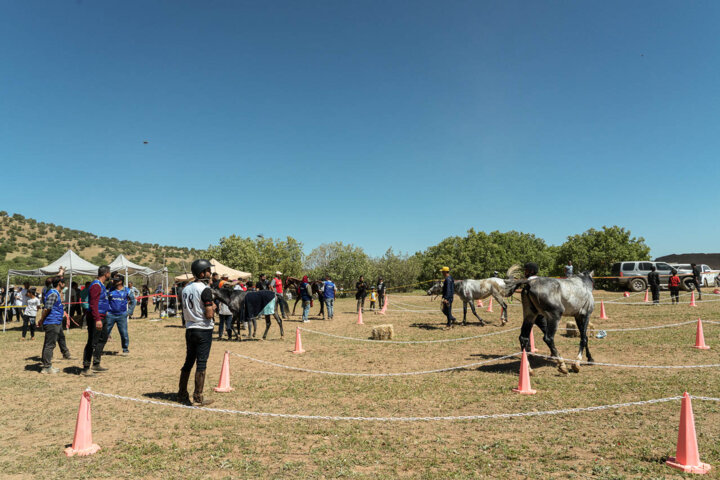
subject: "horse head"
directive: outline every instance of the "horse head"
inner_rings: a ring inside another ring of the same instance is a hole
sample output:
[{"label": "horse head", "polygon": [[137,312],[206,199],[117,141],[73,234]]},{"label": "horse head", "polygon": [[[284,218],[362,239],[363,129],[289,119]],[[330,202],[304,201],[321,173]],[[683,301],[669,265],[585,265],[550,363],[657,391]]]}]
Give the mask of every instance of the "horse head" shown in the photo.
[{"label": "horse head", "polygon": [[443,292],[442,291],[442,282],[438,281],[436,281],[427,291],[427,295],[438,295]]},{"label": "horse head", "polygon": [[594,287],[594,281],[593,279],[594,271],[585,271],[578,275],[576,276],[580,277],[584,285],[586,285],[591,291]]}]

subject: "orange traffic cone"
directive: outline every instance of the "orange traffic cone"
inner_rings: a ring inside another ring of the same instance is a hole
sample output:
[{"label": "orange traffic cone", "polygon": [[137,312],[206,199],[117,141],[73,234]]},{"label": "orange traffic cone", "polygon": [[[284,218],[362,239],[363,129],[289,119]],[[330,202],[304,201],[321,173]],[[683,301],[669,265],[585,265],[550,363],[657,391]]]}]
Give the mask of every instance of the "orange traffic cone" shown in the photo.
[{"label": "orange traffic cone", "polygon": [[604,306],[604,302],[605,301],[601,300],[601,312],[600,319],[609,319],[606,313],[606,311]]},{"label": "orange traffic cone", "polygon": [[626,291],[626,292],[623,293],[623,296],[626,297],[630,297],[630,293]]},{"label": "orange traffic cone", "polygon": [[220,393],[230,392],[234,390],[230,385],[230,376],[229,355],[230,351],[226,351],[224,357],[219,381],[218,386],[214,388],[214,392],[222,392]]},{"label": "orange traffic cone", "polygon": [[385,315],[387,307],[388,303],[388,299],[387,294],[384,298],[384,303],[382,309],[378,312],[377,313]]},{"label": "orange traffic cone", "polygon": [[89,389],[82,394],[77,418],[74,439],[71,447],[66,448],[64,452],[69,457],[75,455],[84,456],[91,455],[100,450],[100,447],[92,442],[91,413],[90,402],[92,394]]},{"label": "orange traffic cone", "polygon": [[296,336],[295,349],[292,353],[296,354],[300,354],[305,353],[305,351],[302,346],[301,336],[300,331],[300,327],[296,328]]},{"label": "orange traffic cone", "polygon": [[693,413],[690,396],[685,392],[682,399],[679,430],[676,452],[676,456],[668,458],[665,464],[688,473],[705,474],[711,470],[711,466],[700,461]]},{"label": "orange traffic cone", "polygon": [[693,348],[703,349],[706,350],[711,348],[705,344],[702,324],[700,318],[698,318],[696,334],[696,343]]},{"label": "orange traffic cone", "polygon": [[647,288],[645,293],[644,300],[645,303],[649,303],[649,291]]},{"label": "orange traffic cone", "polygon": [[487,312],[493,312],[493,307],[492,309],[493,304],[492,300],[494,299],[490,298],[487,310]]},{"label": "orange traffic cone", "polygon": [[713,290],[713,294],[717,295],[720,294],[720,289],[717,288]]},{"label": "orange traffic cone", "polygon": [[482,300],[477,300],[477,307],[481,308],[484,307]]},{"label": "orange traffic cone", "polygon": [[535,394],[537,391],[530,388],[530,383],[528,363],[526,351],[524,349],[522,353],[520,372],[520,377],[518,387],[512,389],[514,392],[522,394]]},{"label": "orange traffic cone", "polygon": [[358,319],[356,323],[358,325],[363,325],[362,308],[359,308],[358,311]]},{"label": "orange traffic cone", "polygon": [[694,291],[692,292],[691,293],[691,300],[690,305],[691,307],[695,307],[697,306],[696,304]]},{"label": "orange traffic cone", "polygon": [[534,336],[534,332],[532,328],[531,327],[530,338],[530,353],[536,353],[537,351],[535,347]]}]

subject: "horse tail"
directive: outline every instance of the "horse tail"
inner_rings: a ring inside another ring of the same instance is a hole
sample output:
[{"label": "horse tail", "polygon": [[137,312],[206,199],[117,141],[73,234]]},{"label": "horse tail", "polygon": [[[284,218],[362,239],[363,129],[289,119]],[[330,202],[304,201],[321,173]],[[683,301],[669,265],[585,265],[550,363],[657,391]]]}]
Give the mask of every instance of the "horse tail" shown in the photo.
[{"label": "horse tail", "polygon": [[522,278],[523,274],[522,268],[519,264],[515,264],[510,267],[509,268],[506,273],[506,278],[509,279],[517,279]]},{"label": "horse tail", "polygon": [[514,279],[506,280],[504,288],[500,288],[502,296],[509,297],[517,290],[517,288],[528,283],[528,279],[523,278],[521,279]]}]

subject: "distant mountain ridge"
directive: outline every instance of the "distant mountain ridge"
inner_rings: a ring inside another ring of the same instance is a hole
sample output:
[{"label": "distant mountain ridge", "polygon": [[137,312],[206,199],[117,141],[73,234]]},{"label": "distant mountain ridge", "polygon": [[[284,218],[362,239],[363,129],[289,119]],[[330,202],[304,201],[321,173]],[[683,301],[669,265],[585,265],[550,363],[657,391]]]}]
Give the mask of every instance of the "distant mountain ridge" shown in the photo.
[{"label": "distant mountain ridge", "polygon": [[706,264],[713,269],[720,269],[720,253],[687,253],[683,254],[674,254],[662,256],[655,259],[655,261],[660,261],[668,263],[687,263]]}]

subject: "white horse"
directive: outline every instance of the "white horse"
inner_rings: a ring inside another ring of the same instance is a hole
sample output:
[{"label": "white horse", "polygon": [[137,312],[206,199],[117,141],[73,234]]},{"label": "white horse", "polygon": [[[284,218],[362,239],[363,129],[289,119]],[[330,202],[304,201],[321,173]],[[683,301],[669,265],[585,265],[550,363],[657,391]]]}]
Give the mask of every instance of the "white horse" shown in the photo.
[{"label": "white horse", "polygon": [[[462,325],[466,325],[467,307],[469,303],[472,312],[480,322],[480,325],[485,325],[485,322],[476,312],[474,301],[483,299],[492,296],[502,308],[501,321],[501,325],[505,325],[508,321],[507,314],[507,305],[504,300],[506,285],[504,278],[493,277],[489,278],[477,280],[472,279],[455,281],[455,293],[463,302],[463,320]],[[506,279],[512,279],[521,273],[521,267],[518,265],[513,265],[506,271]],[[438,280],[427,292],[428,295],[437,295],[442,293],[442,282]]]}]

